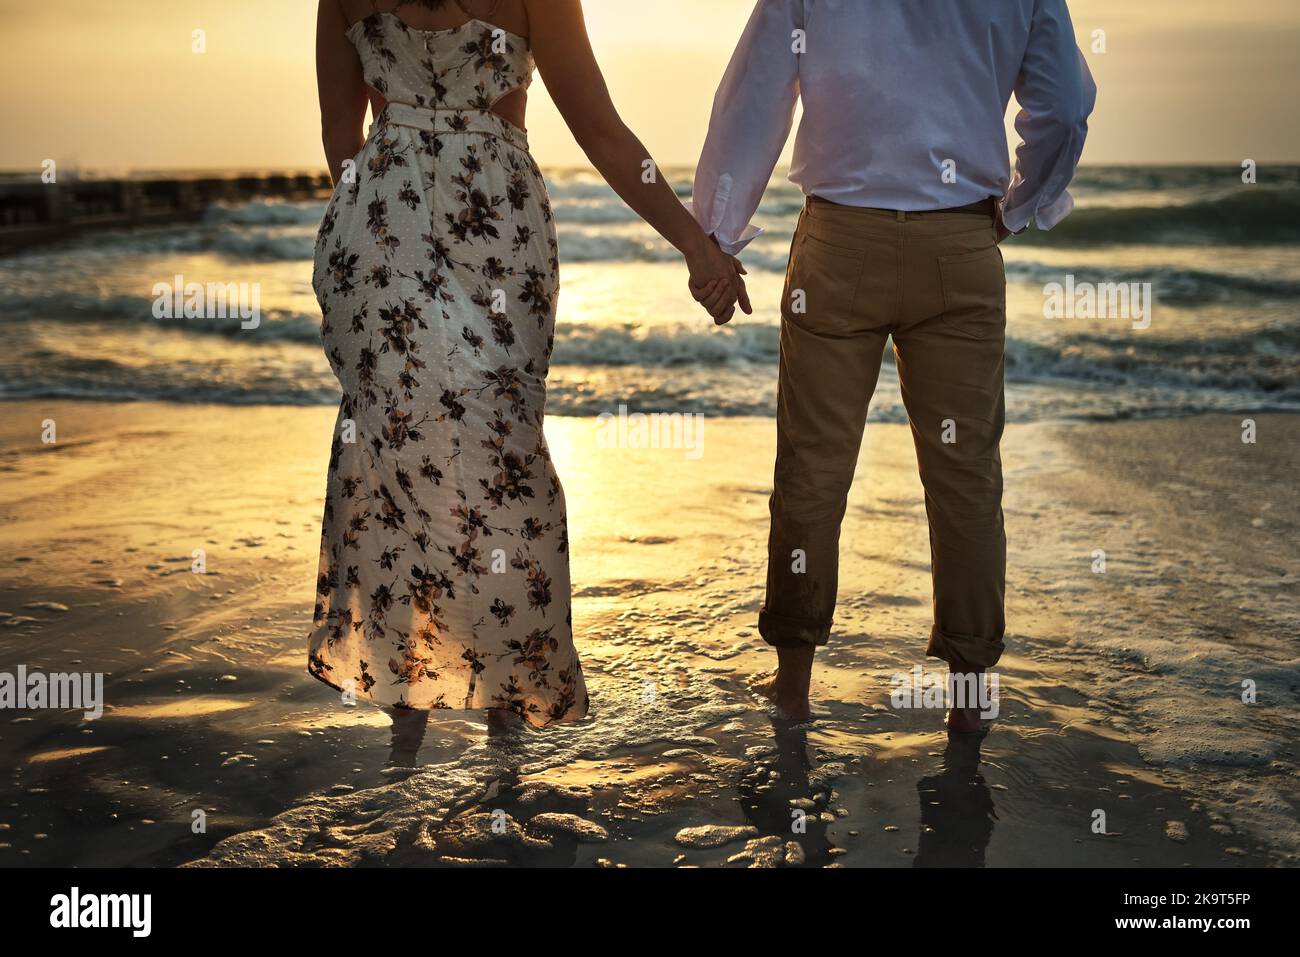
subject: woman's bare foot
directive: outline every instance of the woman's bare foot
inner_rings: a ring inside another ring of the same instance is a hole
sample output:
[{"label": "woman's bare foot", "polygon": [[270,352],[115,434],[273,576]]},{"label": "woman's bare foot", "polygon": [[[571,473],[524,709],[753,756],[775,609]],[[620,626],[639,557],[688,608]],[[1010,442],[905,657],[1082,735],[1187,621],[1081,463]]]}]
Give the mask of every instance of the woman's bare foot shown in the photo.
[{"label": "woman's bare foot", "polygon": [[391,739],[389,764],[394,767],[405,768],[414,768],[419,751],[424,739],[430,712],[425,710],[402,708],[387,708],[386,710],[392,720]]},{"label": "woman's bare foot", "polygon": [[514,712],[503,709],[487,709],[487,724],[489,737],[507,737],[523,727],[523,719]]},{"label": "woman's bare foot", "polygon": [[778,669],[770,679],[757,679],[752,686],[755,692],[768,699],[774,706],[780,718],[795,721],[807,721],[811,716],[809,695],[812,665],[816,646],[806,645],[795,648],[778,648]]}]

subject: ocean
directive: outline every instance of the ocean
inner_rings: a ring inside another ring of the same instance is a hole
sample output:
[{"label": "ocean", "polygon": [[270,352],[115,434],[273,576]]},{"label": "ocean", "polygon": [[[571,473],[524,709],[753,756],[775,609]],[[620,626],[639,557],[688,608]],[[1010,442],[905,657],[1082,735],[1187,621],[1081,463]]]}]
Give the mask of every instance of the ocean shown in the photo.
[{"label": "ocean", "polygon": [[[1058,229],[1015,237],[1004,246],[1008,278],[1008,413],[1011,421],[1106,420],[1219,412],[1297,411],[1300,400],[1300,167],[1261,167],[1256,185],[1244,185],[1237,167],[1085,167],[1075,180],[1076,211]],[[314,236],[326,203],[256,202],[211,208],[199,223],[89,235],[0,260],[0,319],[8,345],[0,359],[0,397],[231,404],[333,405],[339,395],[318,341],[319,313],[309,285]],[[774,415],[781,285],[802,195],[786,180],[775,178],[755,219],[767,231],[743,255],[757,312],[718,330],[688,297],[677,255],[589,170],[554,170],[547,179],[559,226],[563,280],[548,412],[583,417],[617,409],[731,416]],[[184,282],[246,284],[257,291],[260,320],[156,318],[155,286]],[[1150,313],[1143,319],[1047,315],[1052,283],[1073,289],[1103,283],[1135,284],[1150,291]],[[905,421],[889,353],[871,414],[876,421]],[[670,170],[681,195],[689,195],[690,170]]]}]

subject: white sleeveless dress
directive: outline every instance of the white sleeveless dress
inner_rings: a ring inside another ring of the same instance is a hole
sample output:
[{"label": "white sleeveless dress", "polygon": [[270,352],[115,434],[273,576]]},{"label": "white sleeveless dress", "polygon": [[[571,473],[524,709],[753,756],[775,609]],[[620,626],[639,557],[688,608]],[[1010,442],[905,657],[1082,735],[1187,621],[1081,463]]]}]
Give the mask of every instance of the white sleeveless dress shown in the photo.
[{"label": "white sleeveless dress", "polygon": [[534,66],[525,40],[478,19],[452,30],[417,31],[389,13],[375,13],[350,28],[368,83],[388,101],[355,162],[355,182],[340,181],[328,206],[317,240],[313,284],[323,314],[322,340],[343,393],[331,458],[308,673],[356,698],[408,709],[507,709],[537,726],[584,717],[589,701],[573,640],[565,499],[542,432],[558,290],[558,246],[545,184],[521,131],[489,110],[493,103],[530,82]]}]

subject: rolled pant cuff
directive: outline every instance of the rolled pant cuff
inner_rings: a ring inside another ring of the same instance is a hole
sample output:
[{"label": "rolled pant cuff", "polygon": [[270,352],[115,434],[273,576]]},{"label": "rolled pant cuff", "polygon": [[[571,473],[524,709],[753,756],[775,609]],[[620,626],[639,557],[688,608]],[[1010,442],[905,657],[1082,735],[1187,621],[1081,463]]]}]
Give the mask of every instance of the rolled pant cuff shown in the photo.
[{"label": "rolled pant cuff", "polygon": [[782,617],[762,608],[760,612],[759,627],[760,634],[768,644],[774,647],[798,647],[806,645],[823,646],[828,643],[832,623],[819,624],[805,620]]},{"label": "rolled pant cuff", "polygon": [[944,632],[933,625],[926,653],[928,656],[938,658],[948,663],[952,671],[959,672],[983,671],[996,665],[1004,650],[1004,643],[1001,637],[993,639],[951,632]]}]

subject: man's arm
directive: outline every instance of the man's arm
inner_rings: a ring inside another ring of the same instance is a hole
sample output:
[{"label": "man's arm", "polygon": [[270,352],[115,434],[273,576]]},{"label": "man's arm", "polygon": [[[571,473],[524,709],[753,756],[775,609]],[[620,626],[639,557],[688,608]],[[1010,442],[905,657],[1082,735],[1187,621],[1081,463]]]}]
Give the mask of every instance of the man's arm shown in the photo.
[{"label": "man's arm", "polygon": [[804,0],[759,0],[717,92],[708,133],[694,182],[693,212],[706,233],[714,235],[723,250],[734,256],[757,235],[747,224],[757,209],[790,132],[799,91],[799,53],[795,52],[796,32],[803,29]]},{"label": "man's arm", "polygon": [[1079,162],[1087,135],[1087,121],[1095,104],[1096,88],[1083,55],[1075,43],[1073,27],[1065,0],[1037,0],[1028,47],[1014,93],[1021,108],[1014,125],[1022,140],[1016,151],[1016,161],[1011,185],[1002,207],[1002,217],[1008,231],[1020,232],[1033,220],[1040,229],[1051,229],[1073,210],[1073,201],[1067,189]]}]

